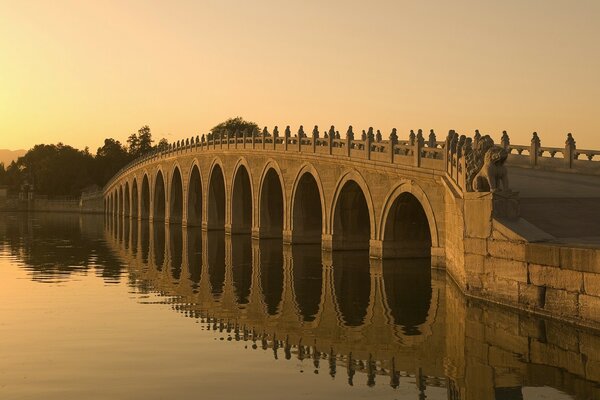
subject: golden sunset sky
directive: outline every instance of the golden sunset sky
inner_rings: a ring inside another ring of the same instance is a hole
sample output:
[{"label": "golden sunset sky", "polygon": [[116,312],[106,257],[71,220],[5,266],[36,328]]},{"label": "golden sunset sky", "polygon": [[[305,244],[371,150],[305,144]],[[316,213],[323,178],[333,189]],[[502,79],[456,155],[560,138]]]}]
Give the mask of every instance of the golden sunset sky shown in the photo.
[{"label": "golden sunset sky", "polygon": [[529,144],[532,131],[538,131],[543,145],[563,147],[567,132],[572,132],[580,149],[600,149],[600,0],[575,0],[341,1],[232,1],[100,1],[0,0],[0,148],[29,148],[35,144],[63,142],[81,148],[89,146],[93,153],[108,136],[123,141],[145,123],[151,126],[155,138],[167,137],[170,141],[203,133],[224,119],[239,115],[267,127],[291,125],[294,133],[300,123],[309,128],[318,123],[322,131],[333,124],[343,133],[350,123],[358,131],[372,126],[387,135],[394,126],[406,138],[409,129],[435,129],[442,140],[450,128],[469,135],[477,128],[498,140],[503,129],[509,132],[512,143]]}]

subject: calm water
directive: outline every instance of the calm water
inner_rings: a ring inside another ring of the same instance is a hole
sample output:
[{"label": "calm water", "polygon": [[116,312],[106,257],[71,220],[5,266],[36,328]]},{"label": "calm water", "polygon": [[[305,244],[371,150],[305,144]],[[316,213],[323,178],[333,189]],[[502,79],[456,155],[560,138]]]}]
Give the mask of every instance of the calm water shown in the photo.
[{"label": "calm water", "polygon": [[110,221],[106,225],[102,217],[50,214],[20,215],[0,214],[0,399],[306,399],[310,398],[453,399],[600,399],[600,336],[553,321],[535,318],[506,309],[465,299],[441,271],[432,271],[427,260],[375,261],[363,253],[324,254],[313,246],[285,246],[279,241],[254,241],[245,236],[229,236],[181,227]]}]

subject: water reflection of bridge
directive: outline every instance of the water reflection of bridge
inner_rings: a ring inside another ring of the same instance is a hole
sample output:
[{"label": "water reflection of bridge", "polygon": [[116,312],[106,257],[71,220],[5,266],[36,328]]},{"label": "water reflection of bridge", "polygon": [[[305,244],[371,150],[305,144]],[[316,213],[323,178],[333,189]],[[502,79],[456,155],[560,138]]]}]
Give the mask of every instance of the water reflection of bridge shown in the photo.
[{"label": "water reflection of bridge", "polygon": [[[376,374],[389,374],[393,386],[402,374],[415,377],[419,386],[445,386],[443,361],[445,313],[443,305],[445,282],[443,275],[432,269],[428,259],[402,260],[370,260],[367,252],[322,253],[318,245],[283,245],[281,240],[252,240],[249,235],[226,235],[222,232],[207,232],[197,228],[185,228],[125,219],[125,223],[109,223],[108,236],[122,259],[130,265],[130,276],[138,285],[174,298],[175,308],[191,316],[198,316],[216,328],[232,332],[231,336],[258,340],[275,351],[280,347],[287,357],[294,353],[300,358],[329,359],[329,368],[336,368],[332,360],[346,366],[350,380],[355,370],[364,370],[373,382]],[[330,254],[329,259],[323,259],[322,254]]]}]

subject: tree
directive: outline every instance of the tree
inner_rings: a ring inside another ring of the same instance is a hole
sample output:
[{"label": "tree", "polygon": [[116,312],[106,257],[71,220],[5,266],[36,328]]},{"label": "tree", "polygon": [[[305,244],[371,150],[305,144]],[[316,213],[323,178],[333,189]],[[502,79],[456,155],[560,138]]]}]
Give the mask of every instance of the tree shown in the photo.
[{"label": "tree", "polygon": [[94,180],[98,185],[102,186],[123,166],[133,159],[133,157],[119,141],[109,138],[110,139],[105,139],[103,147],[98,148],[94,162],[95,166],[94,171]]},{"label": "tree", "polygon": [[230,118],[223,122],[222,122],[211,129],[212,134],[218,137],[224,137],[225,132],[229,132],[233,134],[237,133],[240,138],[243,134],[244,129],[249,135],[254,129],[258,130],[258,126],[255,122],[246,121],[240,116],[234,118]]},{"label": "tree", "polygon": [[156,145],[157,150],[165,150],[168,148],[169,144],[166,138],[162,138],[159,142],[157,146]]},{"label": "tree", "polygon": [[127,140],[129,152],[132,156],[137,157],[147,153],[153,149],[152,142],[153,142],[150,127],[146,125],[141,128],[137,132],[130,135]]}]

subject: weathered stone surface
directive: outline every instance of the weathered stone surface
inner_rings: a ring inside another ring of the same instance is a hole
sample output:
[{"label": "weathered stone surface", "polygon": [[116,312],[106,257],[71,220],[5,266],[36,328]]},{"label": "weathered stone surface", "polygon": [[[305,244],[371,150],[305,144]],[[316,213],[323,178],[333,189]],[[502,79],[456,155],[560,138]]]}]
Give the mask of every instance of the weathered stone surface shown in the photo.
[{"label": "weathered stone surface", "polygon": [[538,286],[530,284],[519,282],[519,303],[528,307],[542,307],[543,293],[545,288]]},{"label": "weathered stone surface", "polygon": [[561,268],[587,272],[600,273],[600,250],[586,248],[582,248],[560,247],[560,262]]},{"label": "weathered stone surface", "polygon": [[500,259],[492,257],[485,257],[485,273],[494,273],[494,276],[505,279],[526,283],[527,281],[527,267],[526,263],[519,261]]},{"label": "weathered stone surface", "polygon": [[563,323],[551,320],[547,320],[546,323],[546,338],[547,342],[565,350],[571,351],[579,353],[579,336],[577,331],[572,329],[566,330],[565,331]]},{"label": "weathered stone surface", "polygon": [[544,309],[557,315],[560,315],[572,317],[578,315],[578,295],[579,294],[560,289],[546,288],[545,304]]},{"label": "weathered stone surface", "polygon": [[586,331],[582,331],[579,335],[579,341],[580,351],[585,354],[588,360],[594,360],[600,363],[600,336],[598,336],[594,333]]},{"label": "weathered stone surface", "polygon": [[580,312],[580,316],[586,320],[595,321],[600,321],[600,297],[585,295],[583,294],[579,296]]},{"label": "weathered stone surface", "polygon": [[531,263],[550,266],[560,266],[560,252],[559,247],[545,244],[531,243],[527,243],[525,250],[526,250],[525,255],[526,261]]},{"label": "weathered stone surface", "polygon": [[488,353],[489,359],[489,363],[494,367],[503,367],[520,368],[523,364],[518,357],[522,356],[513,352],[505,350],[495,346],[491,346]]},{"label": "weathered stone surface", "polygon": [[600,297],[600,274],[584,272],[583,274],[584,284],[584,292],[589,295],[596,296]]},{"label": "weathered stone surface", "polygon": [[529,279],[532,284],[539,286],[545,286],[557,289],[562,289],[574,292],[580,292],[583,287],[583,274],[580,272],[568,270],[564,270],[556,267],[550,267],[534,264],[528,264],[529,274]]},{"label": "weathered stone surface", "polygon": [[467,271],[467,275],[472,274],[480,274],[485,272],[484,267],[485,256],[476,254],[465,254],[465,270]]},{"label": "weathered stone surface", "polygon": [[487,248],[488,242],[486,239],[474,238],[464,238],[464,252],[484,256],[488,254]]},{"label": "weathered stone surface", "polygon": [[520,283],[515,280],[501,278],[487,274],[482,276],[482,279],[485,295],[489,297],[490,299],[511,304],[516,304],[518,301],[518,284]]},{"label": "weathered stone surface", "polygon": [[490,240],[487,247],[489,252],[490,256],[498,258],[511,260],[522,261],[526,261],[526,243],[518,243],[507,241]]}]

